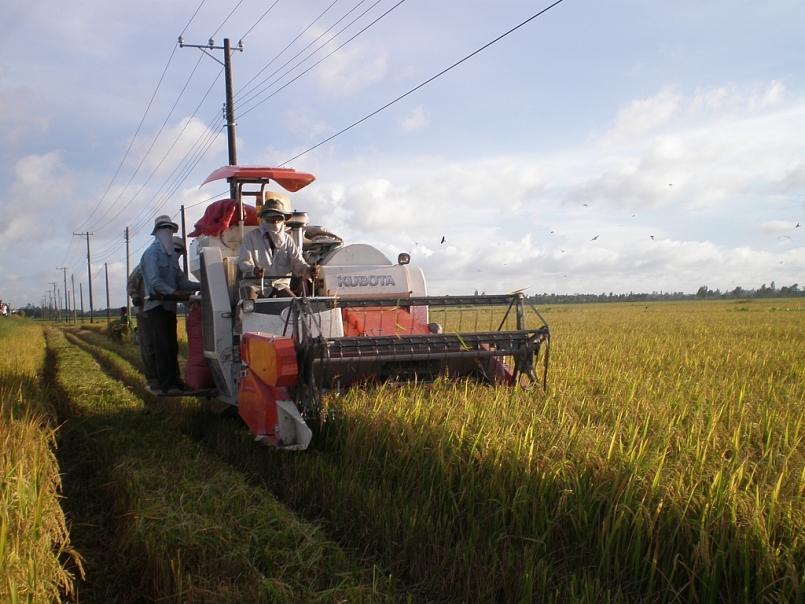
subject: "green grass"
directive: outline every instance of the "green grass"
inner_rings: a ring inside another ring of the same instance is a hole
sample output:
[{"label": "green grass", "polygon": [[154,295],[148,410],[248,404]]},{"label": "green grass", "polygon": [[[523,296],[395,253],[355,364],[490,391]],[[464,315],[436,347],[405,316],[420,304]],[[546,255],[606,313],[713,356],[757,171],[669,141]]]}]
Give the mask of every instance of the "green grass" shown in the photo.
[{"label": "green grass", "polygon": [[[88,520],[95,525],[81,536],[87,547],[87,583],[84,587],[84,601],[139,601],[143,598],[182,602],[388,602],[401,601],[385,576],[360,566],[316,527],[301,521],[277,502],[267,489],[222,462],[172,428],[159,407],[144,406],[143,400],[111,375],[117,375],[135,384],[139,378],[129,364],[119,357],[54,330],[48,333],[48,343],[54,358],[53,377],[66,417],[63,449],[71,451],[67,475],[73,484],[80,482],[84,494],[74,493],[79,505],[96,503]],[[100,543],[92,542],[101,533]]]}]

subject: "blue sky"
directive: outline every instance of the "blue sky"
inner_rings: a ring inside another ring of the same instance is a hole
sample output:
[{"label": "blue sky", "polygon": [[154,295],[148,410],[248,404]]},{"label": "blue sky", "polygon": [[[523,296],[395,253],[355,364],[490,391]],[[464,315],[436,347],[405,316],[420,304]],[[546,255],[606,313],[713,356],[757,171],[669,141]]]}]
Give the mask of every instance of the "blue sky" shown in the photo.
[{"label": "blue sky", "polygon": [[[526,287],[528,292],[695,291],[702,285],[723,289],[805,283],[805,225],[805,177],[805,70],[802,62],[805,7],[801,2],[650,2],[634,0],[567,0],[378,115],[290,164],[319,178],[292,198],[294,206],[351,242],[374,244],[390,257],[407,250],[424,270],[432,293],[501,292]],[[147,243],[154,216],[188,206],[188,229],[201,215],[204,200],[226,190],[221,185],[198,186],[212,170],[227,163],[226,138],[218,122],[225,93],[220,65],[194,48],[176,48],[180,33],[188,43],[244,39],[244,52],[233,54],[234,90],[249,89],[310,44],[318,53],[251,102],[241,93],[236,98],[239,163],[278,165],[396,98],[544,8],[550,3],[519,0],[338,0],[280,1],[258,22],[274,0],[109,3],[96,0],[5,0],[0,16],[0,198],[0,297],[18,306],[40,302],[51,281],[61,281],[60,265],[86,284],[85,243],[71,233],[92,230],[95,291],[102,291],[103,264],[108,263],[114,306],[124,304],[125,264],[124,227],[132,227],[132,266]],[[266,96],[390,9],[390,13],[285,88]],[[199,139],[213,142],[192,169],[185,169],[187,155]],[[96,294],[96,307],[105,306],[105,296]]]}]

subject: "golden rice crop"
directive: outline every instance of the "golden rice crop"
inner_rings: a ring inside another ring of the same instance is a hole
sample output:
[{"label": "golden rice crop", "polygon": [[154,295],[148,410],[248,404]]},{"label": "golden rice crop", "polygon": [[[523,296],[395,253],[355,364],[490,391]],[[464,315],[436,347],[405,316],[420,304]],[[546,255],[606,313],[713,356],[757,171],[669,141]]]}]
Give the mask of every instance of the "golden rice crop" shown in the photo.
[{"label": "golden rice crop", "polygon": [[610,305],[550,309],[545,315],[552,327],[552,363],[548,393],[483,387],[468,383],[352,391],[335,403],[343,413],[318,442],[323,456],[269,468],[291,482],[295,504],[324,513],[349,541],[369,542],[400,575],[451,601],[612,599],[696,602],[777,600],[792,601],[805,597],[805,501],[805,340],[805,312],[757,305],[745,313],[725,303],[702,304]]},{"label": "golden rice crop", "polygon": [[352,390],[330,400],[331,417],[317,433],[311,450],[301,455],[281,455],[255,447],[228,423],[200,412],[188,419],[189,430],[206,429],[205,441],[236,465],[259,471],[277,494],[306,515],[326,520],[326,527],[344,543],[370,553],[429,599],[442,602],[596,602],[600,601],[703,602],[805,601],[805,311],[795,299],[770,301],[592,305],[540,308],[552,328],[552,352],[548,391],[497,388],[441,379],[437,384]]},{"label": "golden rice crop", "polygon": [[0,357],[0,448],[2,452],[0,463],[0,567],[3,571],[0,581],[0,602],[43,602],[60,601],[61,594],[72,595],[74,578],[62,565],[69,562],[80,572],[81,568],[77,557],[70,548],[69,537],[59,499],[61,485],[58,464],[54,456],[55,429],[50,422],[47,395],[40,387],[39,380],[45,357],[45,346],[41,328],[29,321],[7,319],[0,321],[0,338],[3,353]]}]

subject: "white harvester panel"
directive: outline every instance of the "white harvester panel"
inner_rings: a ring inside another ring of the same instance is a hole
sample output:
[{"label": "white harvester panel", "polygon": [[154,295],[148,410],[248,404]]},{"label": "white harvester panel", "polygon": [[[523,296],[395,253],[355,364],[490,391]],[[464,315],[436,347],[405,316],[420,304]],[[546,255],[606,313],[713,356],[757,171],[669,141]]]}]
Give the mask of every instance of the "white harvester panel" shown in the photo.
[{"label": "white harvester panel", "polygon": [[231,404],[236,404],[237,398],[240,363],[235,363],[234,356],[232,325],[232,312],[224,263],[220,249],[216,247],[207,247],[200,250],[202,281],[203,286],[202,297],[203,332],[204,355],[207,360],[218,390],[220,399]]},{"label": "white harvester panel", "polygon": [[[241,312],[242,333],[257,332],[290,336],[293,332],[293,326],[288,323],[291,301],[287,299],[257,299],[254,312]],[[321,335],[327,338],[343,337],[343,323],[340,310],[336,308],[312,313],[300,319],[306,322],[308,332],[313,338]]]},{"label": "white harvester panel", "polygon": [[364,244],[354,244],[340,249],[326,259],[326,263],[321,268],[320,274],[323,284],[318,293],[324,296],[349,297],[406,297],[427,295],[424,275],[421,269],[400,265],[393,265],[377,248]]}]

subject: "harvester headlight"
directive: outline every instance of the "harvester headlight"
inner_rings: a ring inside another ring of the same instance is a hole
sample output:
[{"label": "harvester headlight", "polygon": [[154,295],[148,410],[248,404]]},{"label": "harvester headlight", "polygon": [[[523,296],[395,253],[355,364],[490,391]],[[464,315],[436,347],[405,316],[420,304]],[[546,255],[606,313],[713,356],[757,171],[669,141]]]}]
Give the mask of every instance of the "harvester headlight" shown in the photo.
[{"label": "harvester headlight", "polygon": [[254,312],[255,306],[255,300],[251,299],[247,299],[243,301],[243,311],[246,313],[250,313]]}]

